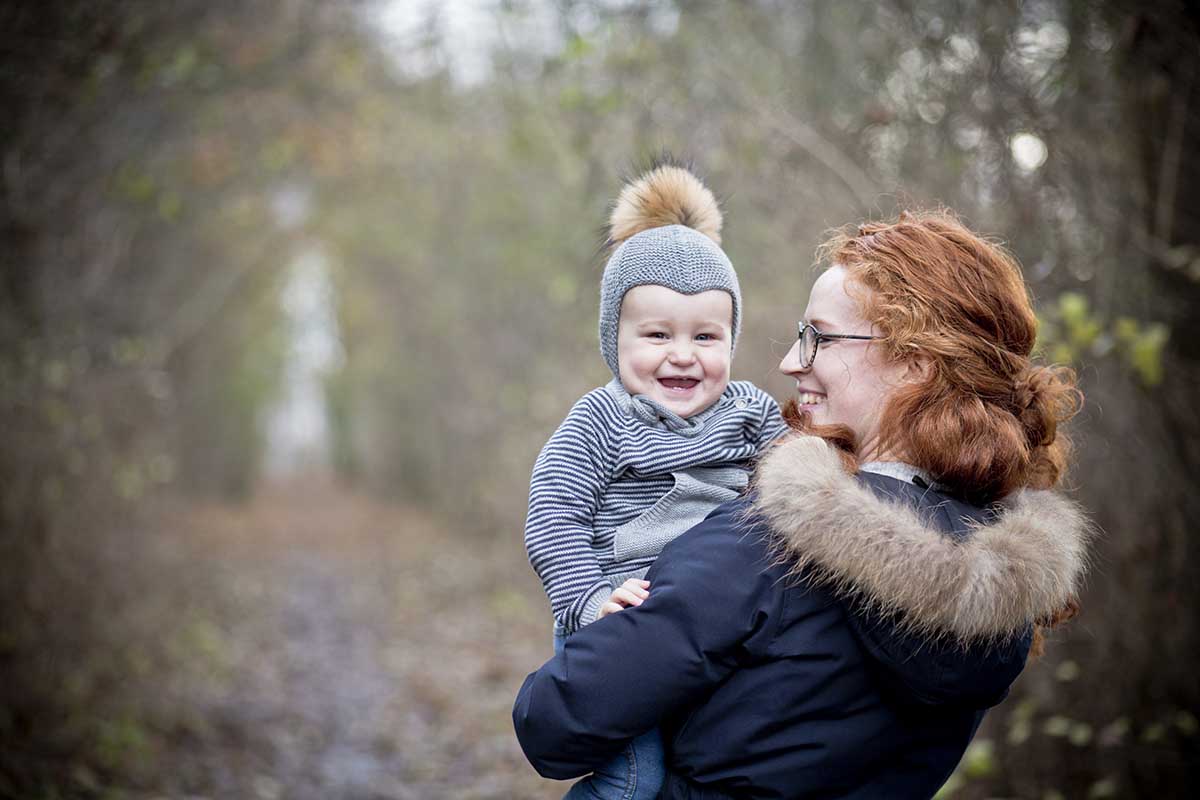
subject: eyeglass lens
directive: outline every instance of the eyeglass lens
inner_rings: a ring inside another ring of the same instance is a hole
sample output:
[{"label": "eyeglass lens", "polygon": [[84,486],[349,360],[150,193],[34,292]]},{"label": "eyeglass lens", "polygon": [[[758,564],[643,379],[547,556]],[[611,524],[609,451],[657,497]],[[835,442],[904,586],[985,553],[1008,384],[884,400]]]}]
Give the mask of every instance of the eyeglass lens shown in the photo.
[{"label": "eyeglass lens", "polygon": [[818,347],[818,331],[812,326],[806,324],[802,326],[800,333],[800,350],[799,354],[802,368],[806,368],[810,367],[815,359]]}]

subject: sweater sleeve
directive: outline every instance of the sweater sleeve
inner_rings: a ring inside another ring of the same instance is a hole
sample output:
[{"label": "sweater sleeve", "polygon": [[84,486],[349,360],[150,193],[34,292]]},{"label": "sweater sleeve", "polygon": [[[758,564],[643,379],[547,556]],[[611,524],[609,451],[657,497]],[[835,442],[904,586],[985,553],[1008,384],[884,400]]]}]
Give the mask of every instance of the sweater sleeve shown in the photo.
[{"label": "sweater sleeve", "polygon": [[612,475],[611,432],[606,426],[600,402],[592,392],[578,402],[541,451],[533,469],[524,537],[527,554],[549,597],[555,619],[569,634],[595,620],[612,587],[602,572],[593,547],[594,520]]},{"label": "sweater sleeve", "polygon": [[524,681],[513,709],[514,726],[521,745],[532,766],[543,776],[564,779],[587,773],[619,751],[628,741],[658,724],[662,718],[699,702],[730,674],[747,654],[761,651],[773,633],[778,614],[779,593],[772,590],[775,581],[762,571],[761,552],[734,520],[736,503],[725,506],[666,547],[649,574],[650,596],[641,606],[608,616],[567,639],[562,651]]}]

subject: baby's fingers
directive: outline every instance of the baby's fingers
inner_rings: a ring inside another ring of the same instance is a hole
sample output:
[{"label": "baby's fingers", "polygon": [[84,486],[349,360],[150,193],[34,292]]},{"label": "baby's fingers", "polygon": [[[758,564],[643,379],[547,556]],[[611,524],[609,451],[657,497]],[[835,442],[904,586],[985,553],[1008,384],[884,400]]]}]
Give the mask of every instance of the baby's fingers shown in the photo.
[{"label": "baby's fingers", "polygon": [[643,601],[644,597],[648,597],[648,594],[642,590],[642,596],[634,592],[640,590],[632,590],[622,586],[614,591],[610,599],[624,606],[639,606]]},{"label": "baby's fingers", "polygon": [[615,613],[623,610],[623,606],[615,602],[610,601],[603,604],[598,614],[598,618],[602,618],[612,613]]},{"label": "baby's fingers", "polygon": [[623,584],[621,588],[625,589],[635,595],[644,599],[649,596],[648,588],[650,584],[646,580],[630,579]]}]

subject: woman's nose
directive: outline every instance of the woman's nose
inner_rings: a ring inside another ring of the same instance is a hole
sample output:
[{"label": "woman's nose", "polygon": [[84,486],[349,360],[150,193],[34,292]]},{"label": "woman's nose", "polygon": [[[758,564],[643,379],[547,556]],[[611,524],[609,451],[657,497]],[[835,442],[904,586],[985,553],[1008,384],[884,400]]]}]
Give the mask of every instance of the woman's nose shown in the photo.
[{"label": "woman's nose", "polygon": [[807,372],[812,366],[802,368],[800,358],[800,342],[796,341],[785,355],[779,365],[779,371],[784,374],[791,375]]}]

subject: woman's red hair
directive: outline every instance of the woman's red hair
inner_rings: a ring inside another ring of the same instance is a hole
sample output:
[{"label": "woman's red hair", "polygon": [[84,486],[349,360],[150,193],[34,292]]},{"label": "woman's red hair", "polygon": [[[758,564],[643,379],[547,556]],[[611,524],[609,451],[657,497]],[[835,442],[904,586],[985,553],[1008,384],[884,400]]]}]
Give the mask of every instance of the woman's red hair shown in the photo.
[{"label": "woman's red hair", "polygon": [[[982,506],[1023,487],[1052,488],[1064,475],[1071,444],[1059,426],[1077,412],[1081,399],[1072,369],[1034,364],[1032,359],[1038,324],[1017,260],[1000,245],[972,233],[947,211],[903,213],[894,221],[865,223],[853,231],[835,231],[818,250],[818,260],[847,269],[851,294],[856,287],[863,317],[874,325],[891,359],[922,361],[924,378],[898,388],[885,405],[880,418],[880,449],[930,473],[951,492]],[[844,433],[827,432],[843,450],[850,445]]]}]

